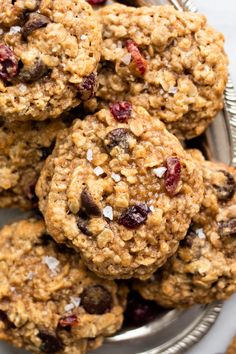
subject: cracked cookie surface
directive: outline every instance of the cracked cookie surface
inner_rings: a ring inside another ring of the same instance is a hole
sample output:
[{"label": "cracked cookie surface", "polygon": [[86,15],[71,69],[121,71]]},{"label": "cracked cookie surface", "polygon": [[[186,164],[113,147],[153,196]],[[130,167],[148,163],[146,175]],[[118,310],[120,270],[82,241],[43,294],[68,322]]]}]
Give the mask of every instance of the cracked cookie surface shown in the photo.
[{"label": "cracked cookie surface", "polygon": [[236,204],[236,173],[234,168],[220,163],[204,161],[196,151],[191,154],[198,160],[199,164],[203,171],[203,175],[205,188],[205,194],[201,208],[199,213],[193,218],[191,226],[185,239],[181,241],[180,246],[176,254],[148,281],[144,283],[140,282],[135,284],[135,288],[139,291],[144,298],[157,301],[161,305],[165,307],[187,307],[197,304],[205,304],[213,302],[217,300],[225,300],[236,291]]},{"label": "cracked cookie surface", "polygon": [[76,121],[72,128],[63,132],[52,155],[47,161],[42,171],[36,190],[40,203],[40,208],[45,218],[48,230],[58,243],[65,242],[80,252],[84,261],[89,268],[100,276],[114,278],[147,278],[175,252],[179,242],[186,234],[191,218],[198,212],[203,193],[202,174],[198,170],[190,156],[186,154],[176,137],[169,133],[158,119],[154,119],[141,107],[134,107],[128,102],[120,102],[91,116],[86,117],[83,121]]},{"label": "cracked cookie surface", "polygon": [[1,282],[0,289],[0,338],[9,342],[17,347],[21,347],[33,353],[84,354],[90,348],[94,348],[101,344],[104,336],[109,336],[119,329],[123,320],[123,306],[125,302],[125,298],[114,282],[100,279],[90,272],[82,263],[78,254],[63,245],[58,245],[46,232],[43,220],[27,219],[4,227],[0,232],[0,256],[1,260],[0,265]]},{"label": "cracked cookie surface", "polygon": [[180,12],[169,6],[147,7],[133,8],[117,4],[102,8],[99,12],[101,22],[103,26],[103,36],[102,57],[99,72],[99,86],[96,99],[90,100],[87,104],[91,110],[108,102],[126,99],[147,109],[151,115],[156,116],[164,122],[169,130],[180,138],[191,138],[200,134],[206,129],[217,113],[223,106],[223,93],[227,79],[227,58],[224,52],[224,40],[223,35],[217,32],[206,24],[206,19],[203,15],[184,12]]},{"label": "cracked cookie surface", "polygon": [[13,2],[9,0],[2,0],[0,6],[0,116],[7,120],[44,120],[48,118],[56,118],[63,112],[80,104],[81,100],[85,100],[94,95],[96,87],[96,72],[101,50],[101,30],[91,6],[85,0],[66,0],[62,1],[46,0],[17,0]]}]

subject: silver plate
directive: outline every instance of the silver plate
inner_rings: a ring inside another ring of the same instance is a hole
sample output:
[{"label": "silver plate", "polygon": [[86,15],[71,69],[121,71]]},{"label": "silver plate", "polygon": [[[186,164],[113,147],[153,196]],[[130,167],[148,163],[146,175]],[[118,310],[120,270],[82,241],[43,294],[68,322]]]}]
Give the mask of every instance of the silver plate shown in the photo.
[{"label": "silver plate", "polygon": [[[119,354],[177,354],[182,353],[196,343],[205,335],[216,320],[222,308],[222,303],[218,302],[207,306],[195,306],[188,310],[183,311],[177,310],[167,311],[163,313],[152,322],[144,326],[138,328],[127,330],[124,329],[114,336],[106,340],[103,347],[92,353],[97,354],[102,354],[106,353]],[[230,77],[225,92],[225,102],[224,109],[217,117],[208,129],[203,138],[199,142],[208,158],[224,162],[236,166],[236,97]],[[139,6],[146,5],[171,4],[181,11],[186,10],[196,12],[197,10],[190,0],[122,0]],[[2,210],[0,213],[0,226],[20,218],[25,215],[15,210]],[[9,354],[28,354],[24,351],[15,349],[4,343],[0,343],[0,353]]]}]

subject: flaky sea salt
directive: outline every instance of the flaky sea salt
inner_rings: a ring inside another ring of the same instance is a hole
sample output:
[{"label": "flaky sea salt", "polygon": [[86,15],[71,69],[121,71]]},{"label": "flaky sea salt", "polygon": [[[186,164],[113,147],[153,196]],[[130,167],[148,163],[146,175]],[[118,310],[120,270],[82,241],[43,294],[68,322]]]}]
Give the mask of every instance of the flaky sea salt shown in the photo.
[{"label": "flaky sea salt", "polygon": [[152,212],[154,212],[155,211],[155,207],[152,205],[150,205],[149,208],[151,211]]},{"label": "flaky sea salt", "polygon": [[120,175],[113,172],[112,172],[111,176],[114,181],[117,182],[121,181],[121,176]]},{"label": "flaky sea salt", "polygon": [[83,35],[82,34],[80,38],[81,40],[85,40],[89,37],[88,36],[84,34]]},{"label": "flaky sea salt", "polygon": [[30,271],[27,276],[28,281],[29,280],[32,280],[35,275],[35,273],[31,271]]},{"label": "flaky sea salt", "polygon": [[74,307],[75,307],[73,303],[70,303],[66,305],[65,306],[64,308],[65,312],[68,312],[74,309]]},{"label": "flaky sea salt", "polygon": [[103,208],[103,215],[107,218],[111,220],[113,220],[113,210],[111,206],[107,206]]},{"label": "flaky sea salt", "polygon": [[21,32],[21,27],[19,26],[12,26],[9,31],[10,34],[15,34]]},{"label": "flaky sea salt", "polygon": [[129,53],[128,53],[122,57],[121,60],[125,65],[129,65],[131,61],[132,57],[133,56]]},{"label": "flaky sea salt", "polygon": [[97,167],[93,169],[94,173],[98,176],[102,175],[104,172],[103,168],[102,168],[99,166],[97,166]]},{"label": "flaky sea salt", "polygon": [[197,229],[195,231],[197,235],[200,239],[206,239],[206,236],[203,229],[201,228]]},{"label": "flaky sea salt", "polygon": [[177,93],[178,89],[177,87],[170,87],[169,91],[168,92],[169,94],[173,94]]},{"label": "flaky sea salt", "polygon": [[56,274],[57,273],[59,264],[60,264],[58,260],[54,257],[49,256],[45,256],[44,258],[43,256],[43,263],[46,264],[53,274]]},{"label": "flaky sea salt", "polygon": [[88,161],[92,161],[93,159],[93,152],[90,148],[89,150],[88,148],[86,157]]},{"label": "flaky sea salt", "polygon": [[71,297],[71,303],[75,306],[73,307],[77,307],[76,308],[80,306],[81,300],[81,298],[79,297]]},{"label": "flaky sea salt", "polygon": [[22,93],[24,93],[28,90],[27,89],[26,85],[22,84],[19,85],[19,91]]},{"label": "flaky sea salt", "polygon": [[167,169],[166,167],[161,167],[153,169],[154,174],[159,178],[162,178],[165,173]]}]

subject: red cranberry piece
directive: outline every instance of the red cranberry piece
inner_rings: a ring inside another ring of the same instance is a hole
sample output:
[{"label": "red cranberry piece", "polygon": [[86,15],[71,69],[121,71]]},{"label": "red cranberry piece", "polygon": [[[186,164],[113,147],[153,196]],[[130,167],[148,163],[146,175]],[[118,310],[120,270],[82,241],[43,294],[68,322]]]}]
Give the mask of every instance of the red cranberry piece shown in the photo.
[{"label": "red cranberry piece", "polygon": [[63,349],[63,345],[61,340],[56,334],[47,332],[48,331],[40,331],[38,335],[39,338],[41,339],[42,343],[40,347],[40,350],[44,353],[48,354],[52,354],[57,352]]},{"label": "red cranberry piece", "polygon": [[149,207],[147,205],[143,203],[139,203],[126,209],[122,214],[119,219],[119,223],[129,229],[134,229],[138,227],[142,224],[147,220],[148,214],[150,211]]},{"label": "red cranberry piece", "polygon": [[223,170],[218,171],[222,173],[225,175],[226,179],[224,186],[214,185],[214,189],[215,188],[217,193],[217,197],[219,201],[229,201],[234,195],[236,187],[236,182],[235,184],[234,176],[227,171]]},{"label": "red cranberry piece", "polygon": [[29,16],[29,20],[27,21],[22,29],[22,35],[24,39],[28,39],[26,38],[33,32],[38,29],[45,27],[50,23],[50,19],[47,17],[36,12],[35,13],[31,13]]},{"label": "red cranberry piece", "polygon": [[105,1],[107,0],[87,0],[88,3],[92,5],[101,5],[107,2]]},{"label": "red cranberry piece", "polygon": [[120,101],[122,102],[117,102],[109,105],[110,109],[110,110],[115,119],[120,122],[124,122],[131,117],[132,109],[132,105],[130,102],[124,101]]},{"label": "red cranberry piece", "polygon": [[128,297],[127,308],[124,315],[125,321],[124,319],[124,324],[127,326],[133,326],[138,327],[144,325],[149,322],[153,321],[160,313],[164,312],[164,310],[155,303],[156,302],[144,300],[137,292],[131,291]]},{"label": "red cranberry piece", "polygon": [[142,55],[139,49],[137,44],[132,40],[127,40],[126,43],[126,47],[129,53],[130,53],[135,64],[140,75],[141,73],[142,77],[145,73],[147,69],[147,62],[145,58]]},{"label": "red cranberry piece", "polygon": [[164,182],[167,193],[171,196],[173,196],[174,195],[177,188],[178,184],[180,180],[181,172],[181,165],[179,159],[176,157],[168,157],[166,161],[166,167],[167,169],[164,176]]},{"label": "red cranberry piece", "polygon": [[83,81],[78,87],[78,96],[82,101],[88,100],[94,96],[96,91],[97,82],[97,78],[95,74],[93,73],[92,73],[87,77],[83,80]]},{"label": "red cranberry piece", "polygon": [[81,296],[81,306],[90,314],[103,314],[110,311],[112,307],[112,296],[110,292],[103,286],[101,285],[94,285],[86,288],[83,292]]},{"label": "red cranberry piece", "polygon": [[71,314],[73,315],[63,316],[64,317],[60,318],[59,323],[60,327],[67,328],[65,327],[69,327],[78,326],[79,322],[77,316],[75,314]]},{"label": "red cranberry piece", "polygon": [[87,189],[88,188],[84,188],[81,193],[81,204],[82,210],[83,208],[87,215],[101,216],[101,212],[98,206],[90,193]]},{"label": "red cranberry piece", "polygon": [[223,221],[219,222],[219,232],[221,236],[236,236],[236,218],[231,219],[226,221]]},{"label": "red cranberry piece", "polygon": [[12,50],[8,46],[1,44],[0,45],[0,79],[5,80],[3,81],[8,81],[12,78],[16,76],[18,73],[18,61],[15,56]]}]

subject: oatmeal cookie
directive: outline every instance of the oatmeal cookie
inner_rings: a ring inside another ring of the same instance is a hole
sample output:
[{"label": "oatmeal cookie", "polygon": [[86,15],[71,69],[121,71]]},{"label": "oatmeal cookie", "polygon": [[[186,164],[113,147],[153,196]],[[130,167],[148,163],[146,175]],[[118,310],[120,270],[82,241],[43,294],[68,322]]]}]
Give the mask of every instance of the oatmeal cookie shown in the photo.
[{"label": "oatmeal cookie", "polygon": [[123,318],[123,306],[125,299],[122,292],[120,293],[114,281],[101,280],[85,268],[78,255],[72,250],[63,245],[58,245],[46,232],[43,220],[30,219],[21,221],[4,227],[0,232],[0,272],[1,276],[0,295],[0,338],[9,342],[17,347],[23,347],[32,353],[85,354],[88,348],[95,347],[102,343],[102,337],[111,335],[120,328]]},{"label": "oatmeal cookie", "polygon": [[0,7],[0,116],[7,120],[44,120],[48,118],[56,118],[64,111],[76,106],[94,95],[96,87],[96,72],[101,50],[101,30],[91,6],[85,0],[65,0],[61,1],[47,0],[1,0]]},{"label": "oatmeal cookie", "polygon": [[227,58],[224,52],[224,36],[208,26],[205,17],[197,13],[180,12],[169,6],[158,6],[134,8],[117,4],[102,8],[99,13],[103,28],[103,38],[102,59],[99,71],[99,86],[97,94],[97,100],[93,99],[88,102],[87,107],[92,110],[106,102],[127,99],[147,109],[152,116],[156,116],[165,123],[168,129],[179,137],[188,139],[201,134],[209,124],[223,105],[223,93],[227,79]]},{"label": "oatmeal cookie", "polygon": [[110,106],[110,110],[104,109],[82,121],[76,121],[72,128],[62,135],[51,157],[47,161],[42,171],[36,191],[40,201],[40,208],[45,218],[48,230],[58,243],[65,242],[80,252],[83,259],[89,268],[100,276],[111,278],[147,278],[175,252],[179,242],[186,234],[191,218],[198,212],[203,193],[202,175],[191,158],[185,152],[176,137],[169,133],[158,119],[154,119],[141,107],[132,106],[129,102],[123,101]]},{"label": "oatmeal cookie", "polygon": [[47,120],[42,122],[30,121],[32,122],[13,122],[9,123],[1,121],[0,124],[0,208],[11,207],[17,206],[23,209],[29,209],[37,205],[37,199],[34,190],[41,169],[47,157],[52,151],[56,141],[56,137],[60,130],[66,127],[65,123],[61,120],[55,120],[51,121]]},{"label": "oatmeal cookie", "polygon": [[205,196],[199,213],[193,218],[191,226],[185,239],[181,241],[177,254],[172,257],[149,281],[144,283],[140,282],[135,284],[135,288],[139,291],[144,298],[157,301],[161,305],[165,307],[187,307],[196,304],[205,304],[220,300],[227,299],[232,293],[236,292],[236,195],[236,172],[234,168],[220,163],[206,161],[197,159],[203,171],[203,175],[205,188]]},{"label": "oatmeal cookie", "polygon": [[227,350],[226,354],[236,354],[236,336],[235,336],[232,341],[230,345]]}]

